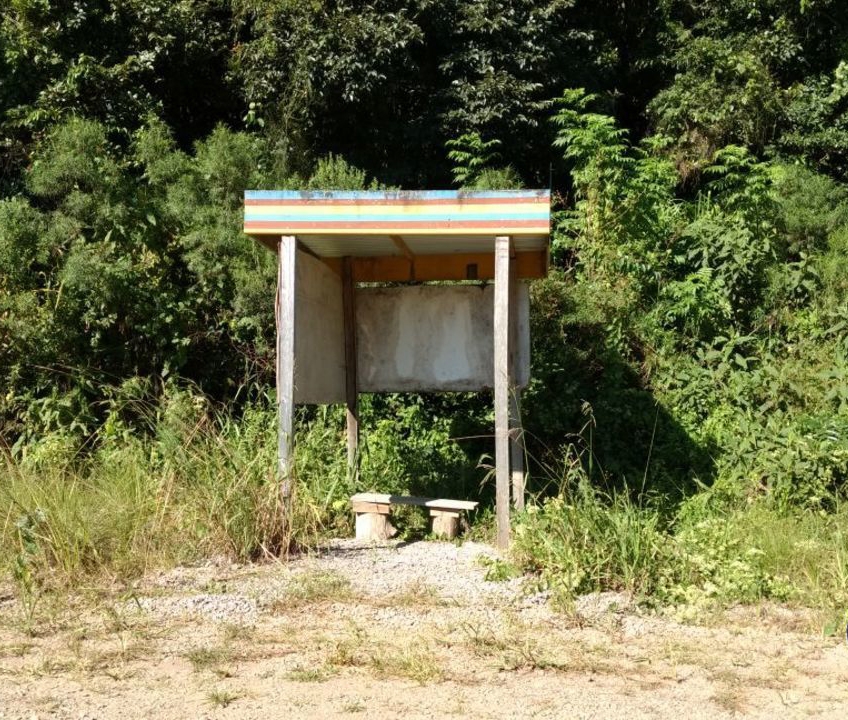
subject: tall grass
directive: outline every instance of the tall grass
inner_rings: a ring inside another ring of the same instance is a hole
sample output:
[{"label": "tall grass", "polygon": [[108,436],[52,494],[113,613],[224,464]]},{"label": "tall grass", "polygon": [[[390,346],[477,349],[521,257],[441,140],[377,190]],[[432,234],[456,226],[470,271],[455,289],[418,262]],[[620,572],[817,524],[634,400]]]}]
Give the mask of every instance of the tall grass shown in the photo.
[{"label": "tall grass", "polygon": [[530,505],[515,525],[513,557],[520,567],[534,572],[566,603],[577,595],[591,591],[624,590],[648,602],[694,608],[773,599],[819,610],[822,627],[840,628],[848,615],[848,508],[837,504],[836,512],[785,511],[765,501],[736,506],[710,502],[710,490],[704,490],[668,516],[649,502],[635,499],[625,492],[606,495],[583,478],[575,483],[564,483],[556,495]]},{"label": "tall grass", "polygon": [[569,595],[595,590],[622,589],[634,592],[651,593],[657,584],[657,571],[665,562],[666,544],[658,513],[652,509],[639,507],[624,494],[604,496],[585,480],[537,505],[531,505],[515,525],[513,555],[523,567],[540,572],[562,593]]},{"label": "tall grass", "polygon": [[46,437],[17,456],[0,460],[0,560],[42,583],[74,584],[99,572],[122,578],[141,574],[149,568],[222,555],[241,561],[285,552],[297,546],[307,545],[329,529],[343,530],[348,520],[345,500],[351,491],[338,418],[326,411],[301,424],[293,498],[284,514],[276,475],[276,420],[272,407],[259,404],[236,420],[226,411],[214,411],[196,394],[176,391],[144,419],[151,432],[140,437],[119,424],[107,422],[103,433],[81,449],[72,437],[59,434]]}]

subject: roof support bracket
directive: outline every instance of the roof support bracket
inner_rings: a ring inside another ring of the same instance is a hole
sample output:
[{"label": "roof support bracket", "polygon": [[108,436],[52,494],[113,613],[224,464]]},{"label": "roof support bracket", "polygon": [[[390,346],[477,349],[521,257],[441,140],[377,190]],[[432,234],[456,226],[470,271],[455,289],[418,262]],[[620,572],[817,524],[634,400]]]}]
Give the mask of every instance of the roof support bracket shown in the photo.
[{"label": "roof support bracket", "polygon": [[390,238],[396,247],[407,259],[410,265],[410,272],[409,281],[415,281],[415,255],[404,241],[400,235],[390,235]]}]

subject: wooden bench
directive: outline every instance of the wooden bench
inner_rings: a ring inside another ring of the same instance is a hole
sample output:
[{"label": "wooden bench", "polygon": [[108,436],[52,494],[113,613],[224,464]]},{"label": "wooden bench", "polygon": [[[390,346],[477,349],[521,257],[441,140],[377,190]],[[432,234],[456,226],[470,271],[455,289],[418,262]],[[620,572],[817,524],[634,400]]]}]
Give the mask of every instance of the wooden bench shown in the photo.
[{"label": "wooden bench", "polygon": [[408,505],[428,508],[432,524],[431,528],[434,535],[450,539],[456,538],[458,531],[461,512],[475,509],[479,503],[471,501],[406,496],[372,493],[359,493],[351,497],[352,508],[356,515],[356,538],[363,540],[387,540],[396,534],[396,530],[389,521],[390,509],[392,505]]}]

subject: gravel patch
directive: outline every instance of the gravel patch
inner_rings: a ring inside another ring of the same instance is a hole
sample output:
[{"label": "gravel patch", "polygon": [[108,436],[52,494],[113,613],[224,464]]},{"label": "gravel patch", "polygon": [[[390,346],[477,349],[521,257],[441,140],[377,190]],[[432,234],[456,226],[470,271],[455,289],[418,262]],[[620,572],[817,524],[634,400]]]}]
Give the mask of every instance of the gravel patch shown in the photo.
[{"label": "gravel patch", "polygon": [[[451,618],[450,606],[457,607],[457,615],[467,619],[485,619],[494,611],[513,610],[538,616],[548,614],[548,592],[527,593],[525,578],[518,577],[500,581],[486,581],[485,559],[496,559],[497,554],[493,547],[480,543],[406,542],[394,541],[378,543],[341,539],[331,541],[309,554],[261,567],[237,565],[218,559],[194,568],[181,568],[155,576],[149,586],[165,591],[162,596],[145,596],[127,603],[155,616],[168,617],[200,617],[214,622],[254,624],[259,616],[296,604],[298,586],[312,577],[336,577],[346,583],[355,601],[349,602],[355,615],[405,627],[416,626],[427,620],[427,598],[448,609],[440,613],[442,620]],[[419,594],[422,602],[392,603],[392,597],[412,600]],[[356,597],[375,602],[356,603]]]},{"label": "gravel patch", "polygon": [[158,617],[173,618],[194,618],[217,622],[233,623],[252,625],[256,623],[259,613],[258,605],[254,599],[237,594],[200,594],[182,597],[142,597],[131,602],[127,607],[134,607]]},{"label": "gravel patch", "polygon": [[490,546],[472,542],[457,545],[449,543],[429,542],[375,544],[352,540],[336,540],[319,550],[317,555],[301,562],[306,568],[335,572],[348,578],[354,590],[362,595],[381,597],[407,592],[411,587],[427,587],[444,599],[466,604],[497,604],[512,603],[524,599],[522,578],[494,582],[485,580],[486,570],[480,558],[493,558],[497,556]]},{"label": "gravel patch", "polygon": [[634,604],[632,598],[626,593],[608,591],[606,592],[594,592],[578,597],[575,601],[575,611],[578,617],[588,621],[595,621],[609,615],[620,614],[634,610]]}]

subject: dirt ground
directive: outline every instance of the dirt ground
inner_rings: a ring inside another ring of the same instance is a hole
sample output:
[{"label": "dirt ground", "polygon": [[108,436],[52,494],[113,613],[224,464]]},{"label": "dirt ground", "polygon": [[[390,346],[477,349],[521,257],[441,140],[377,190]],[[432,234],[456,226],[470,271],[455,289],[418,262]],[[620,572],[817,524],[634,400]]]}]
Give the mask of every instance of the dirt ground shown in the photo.
[{"label": "dirt ground", "polygon": [[738,609],[690,626],[637,610],[624,595],[605,594],[582,597],[573,612],[554,612],[543,593],[532,595],[525,580],[488,581],[482,557],[493,557],[490,549],[478,544],[419,543],[370,546],[340,540],[317,555],[283,563],[242,566],[219,563],[146,576],[131,592],[79,598],[62,607],[37,607],[31,623],[10,590],[0,590],[0,718],[345,718],[349,717],[422,718],[767,718],[848,717],[848,644],[812,633],[807,615],[778,606]]}]

